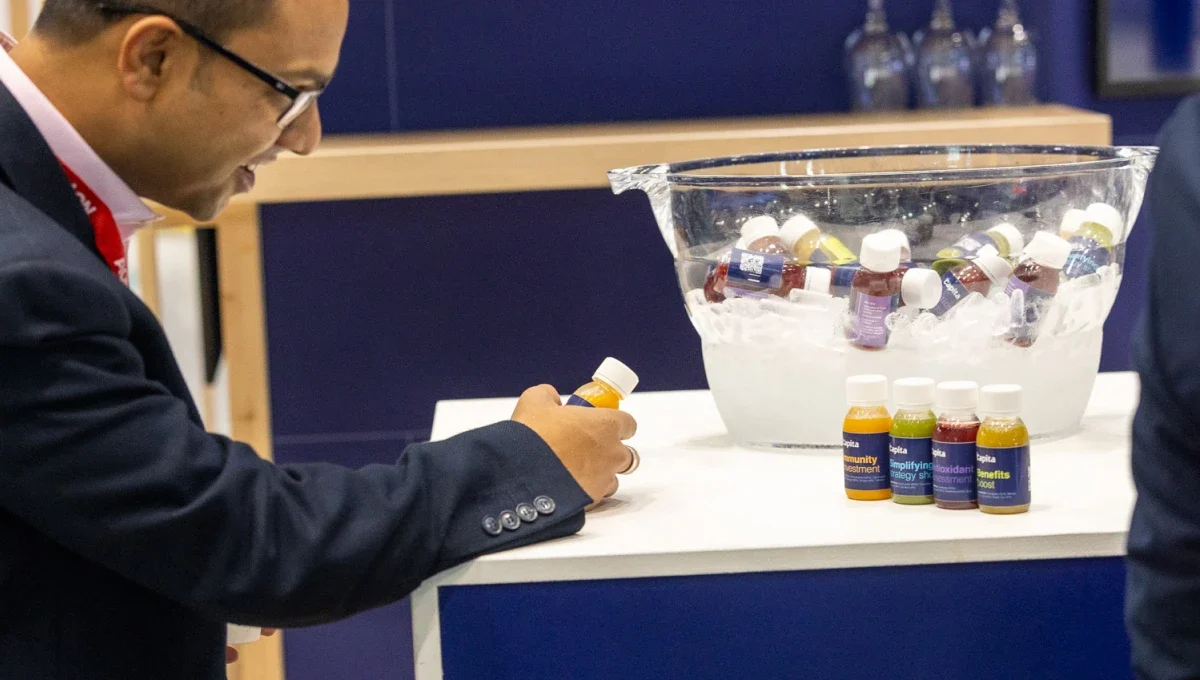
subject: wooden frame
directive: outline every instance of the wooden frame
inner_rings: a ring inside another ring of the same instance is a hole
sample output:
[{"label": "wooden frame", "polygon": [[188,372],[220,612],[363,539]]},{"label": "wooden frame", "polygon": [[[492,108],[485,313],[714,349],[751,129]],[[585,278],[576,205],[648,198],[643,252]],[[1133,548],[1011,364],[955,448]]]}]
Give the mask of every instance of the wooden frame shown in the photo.
[{"label": "wooden frame", "polygon": [[[222,333],[230,379],[233,438],[251,444],[263,457],[271,459],[270,405],[262,278],[259,204],[442,195],[605,188],[607,170],[639,164],[771,151],[869,145],[981,143],[1035,143],[1073,145],[1106,145],[1112,142],[1110,117],[1054,104],[1034,107],[865,115],[839,115],[578,126],[487,131],[334,137],[309,157],[284,156],[274,166],[260,169],[257,188],[251,195],[239,197],[213,225],[218,231]],[[281,634],[241,648],[242,661],[229,668],[232,680],[280,680],[283,676]],[[167,210],[161,227],[193,224],[187,217]]]}]

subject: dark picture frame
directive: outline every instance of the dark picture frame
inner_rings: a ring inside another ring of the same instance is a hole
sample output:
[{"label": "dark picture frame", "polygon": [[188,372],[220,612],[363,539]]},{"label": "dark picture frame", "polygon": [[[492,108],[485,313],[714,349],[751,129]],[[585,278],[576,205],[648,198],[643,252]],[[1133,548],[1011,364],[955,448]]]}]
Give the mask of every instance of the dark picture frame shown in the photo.
[{"label": "dark picture frame", "polygon": [[[1130,98],[1186,95],[1200,91],[1200,61],[1194,64],[1192,74],[1177,76],[1162,73],[1140,80],[1120,80],[1114,79],[1112,66],[1110,62],[1113,24],[1112,4],[1115,0],[1097,0],[1095,22],[1096,62],[1096,90],[1101,98]],[[1200,40],[1200,32],[1195,38]]]}]

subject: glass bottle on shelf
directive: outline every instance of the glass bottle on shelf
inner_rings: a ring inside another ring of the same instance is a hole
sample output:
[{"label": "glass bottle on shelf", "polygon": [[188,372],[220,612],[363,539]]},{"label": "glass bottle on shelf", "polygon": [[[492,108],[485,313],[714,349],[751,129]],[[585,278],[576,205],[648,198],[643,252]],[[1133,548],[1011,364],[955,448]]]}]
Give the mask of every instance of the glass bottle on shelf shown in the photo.
[{"label": "glass bottle on shelf", "polygon": [[869,0],[869,8],[864,25],[852,33],[845,42],[845,66],[851,91],[852,107],[855,111],[892,111],[906,109],[909,101],[910,79],[913,57],[910,43],[902,33],[890,33],[882,0]]},{"label": "glass bottle on shelf", "polygon": [[983,105],[1007,106],[1036,104],[1037,54],[1031,35],[1021,21],[1016,0],[1003,0],[994,27],[985,30],[981,35],[980,79],[981,101]]},{"label": "glass bottle on shelf", "polygon": [[974,60],[975,47],[973,37],[969,31],[957,30],[949,0],[937,0],[930,24],[916,35],[916,80],[917,106],[921,108],[968,108],[974,104],[975,77]]}]

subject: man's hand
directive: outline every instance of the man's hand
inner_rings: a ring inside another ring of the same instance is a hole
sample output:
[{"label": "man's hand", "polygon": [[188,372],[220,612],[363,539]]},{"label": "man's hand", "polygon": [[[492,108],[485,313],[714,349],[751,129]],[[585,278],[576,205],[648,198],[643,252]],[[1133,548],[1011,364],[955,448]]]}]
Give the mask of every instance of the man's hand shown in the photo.
[{"label": "man's hand", "polygon": [[[227,664],[231,664],[237,661],[239,655],[237,649],[227,645],[225,655]],[[262,628],[262,636],[269,636],[274,635],[277,631],[277,629],[269,628]]]},{"label": "man's hand", "polygon": [[540,385],[524,391],[515,409],[511,419],[529,427],[547,443],[585,492],[595,501],[612,496],[618,489],[617,474],[628,469],[632,461],[632,454],[622,442],[635,434],[637,426],[633,416],[615,409],[562,406],[557,390],[548,385]]}]

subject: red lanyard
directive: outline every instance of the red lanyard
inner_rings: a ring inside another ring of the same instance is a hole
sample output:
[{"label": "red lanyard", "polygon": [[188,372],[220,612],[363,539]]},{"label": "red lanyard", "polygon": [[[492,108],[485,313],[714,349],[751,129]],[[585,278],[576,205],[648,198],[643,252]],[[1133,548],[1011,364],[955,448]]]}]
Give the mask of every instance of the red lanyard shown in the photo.
[{"label": "red lanyard", "polygon": [[68,167],[60,162],[92,225],[96,245],[109,268],[124,284],[128,285],[128,271],[126,253],[123,240],[111,210],[101,198]]}]

